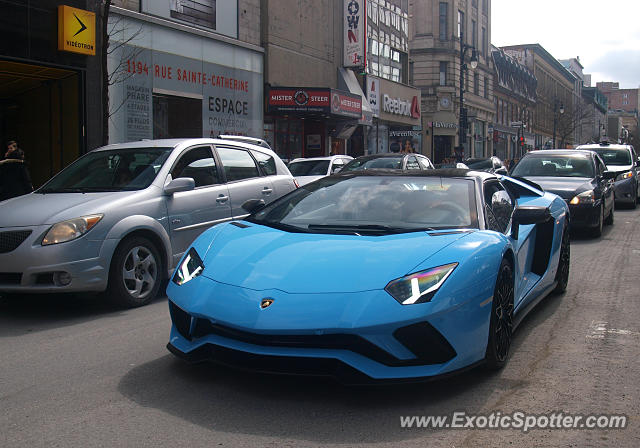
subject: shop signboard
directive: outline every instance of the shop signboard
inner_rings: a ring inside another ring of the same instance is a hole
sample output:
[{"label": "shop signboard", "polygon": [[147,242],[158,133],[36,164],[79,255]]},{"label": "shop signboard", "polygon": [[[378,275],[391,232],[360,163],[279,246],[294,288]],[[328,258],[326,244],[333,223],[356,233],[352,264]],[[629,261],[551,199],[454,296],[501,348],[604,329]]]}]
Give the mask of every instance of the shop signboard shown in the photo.
[{"label": "shop signboard", "polygon": [[96,18],[95,13],[88,11],[64,5],[58,5],[58,50],[88,55],[95,55],[96,33]]},{"label": "shop signboard", "polygon": [[341,91],[335,89],[323,88],[282,87],[270,89],[267,102],[267,108],[269,113],[296,113],[305,114],[309,113],[330,114],[338,116],[353,118],[360,118],[362,114],[362,100],[361,96]]},{"label": "shop signboard", "polygon": [[367,82],[367,97],[374,117],[379,117],[380,111],[380,79],[373,77],[369,77],[366,82]]},{"label": "shop signboard", "polygon": [[344,55],[343,62],[344,67],[361,67],[365,66],[366,49],[366,40],[365,36],[366,24],[365,0],[344,0],[344,27],[343,38],[344,46],[343,51]]}]

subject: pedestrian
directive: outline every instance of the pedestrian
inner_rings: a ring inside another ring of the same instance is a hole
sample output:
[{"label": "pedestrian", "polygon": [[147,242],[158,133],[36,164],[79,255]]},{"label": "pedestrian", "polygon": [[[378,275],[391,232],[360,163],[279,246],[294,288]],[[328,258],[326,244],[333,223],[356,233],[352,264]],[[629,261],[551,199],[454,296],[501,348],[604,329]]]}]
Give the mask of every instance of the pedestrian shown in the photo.
[{"label": "pedestrian", "polygon": [[24,152],[18,148],[16,142],[9,142],[7,146],[8,150],[5,154],[5,159],[0,162],[0,201],[30,193],[33,189],[30,176],[24,158]]},{"label": "pedestrian", "polygon": [[17,143],[15,140],[11,140],[7,142],[7,150],[4,155],[4,158],[8,158],[9,153],[16,150],[18,147],[17,148]]}]

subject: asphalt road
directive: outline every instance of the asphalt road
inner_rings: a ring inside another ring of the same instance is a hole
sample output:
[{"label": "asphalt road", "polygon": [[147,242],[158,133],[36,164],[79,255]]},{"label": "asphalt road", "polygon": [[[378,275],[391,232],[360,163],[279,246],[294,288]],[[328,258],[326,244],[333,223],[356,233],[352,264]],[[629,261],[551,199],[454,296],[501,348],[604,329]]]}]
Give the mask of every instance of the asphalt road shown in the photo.
[{"label": "asphalt road", "polygon": [[[640,447],[640,210],[616,210],[614,227],[606,228],[602,239],[593,240],[577,234],[572,242],[570,285],[564,296],[545,299],[517,330],[509,364],[497,374],[476,369],[450,379],[424,384],[349,389],[330,380],[283,377],[240,372],[209,365],[188,366],[165,351],[170,324],[165,297],[144,308],[121,311],[107,307],[95,297],[26,297],[17,302],[0,301],[0,447],[170,447],[181,446],[202,447],[362,445],[436,447],[518,446]],[[537,429],[526,432],[514,429],[408,429],[400,427],[400,416],[452,415],[456,411],[485,415],[498,411],[505,415],[517,410],[529,413],[624,414],[629,418],[626,430],[565,430]]]}]

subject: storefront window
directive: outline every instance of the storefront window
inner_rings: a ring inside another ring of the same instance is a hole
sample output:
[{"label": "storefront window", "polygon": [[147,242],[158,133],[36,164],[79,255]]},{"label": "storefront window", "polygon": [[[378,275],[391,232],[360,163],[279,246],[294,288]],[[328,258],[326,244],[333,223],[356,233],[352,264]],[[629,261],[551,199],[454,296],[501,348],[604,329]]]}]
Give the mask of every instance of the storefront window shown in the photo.
[{"label": "storefront window", "polygon": [[198,99],[168,95],[153,94],[153,139],[170,138],[197,137],[202,136],[202,101]]},{"label": "storefront window", "polygon": [[390,152],[389,143],[388,126],[377,121],[371,129],[368,134],[367,148],[369,154],[382,153]]},{"label": "storefront window", "polygon": [[303,156],[303,128],[302,121],[297,119],[292,119],[280,118],[275,120],[275,124],[272,122],[266,122],[264,126],[264,134],[265,140],[269,143],[272,148],[282,159],[289,160]]}]

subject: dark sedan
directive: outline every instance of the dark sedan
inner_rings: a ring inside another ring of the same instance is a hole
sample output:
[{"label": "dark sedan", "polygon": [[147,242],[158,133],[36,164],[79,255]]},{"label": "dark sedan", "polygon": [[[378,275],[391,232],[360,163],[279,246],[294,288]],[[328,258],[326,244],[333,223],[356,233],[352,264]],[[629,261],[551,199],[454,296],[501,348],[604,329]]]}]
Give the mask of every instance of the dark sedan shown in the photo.
[{"label": "dark sedan", "polygon": [[571,216],[571,227],[576,228],[586,228],[592,231],[594,236],[601,236],[603,224],[612,224],[614,217],[614,192],[612,180],[616,173],[607,171],[604,163],[600,157],[592,151],[572,150],[543,150],[527,153],[511,171],[511,176],[524,178],[541,186],[544,190],[557,194],[569,204]]},{"label": "dark sedan", "polygon": [[342,172],[376,169],[388,169],[417,170],[417,171],[434,169],[432,162],[426,157],[420,154],[406,153],[381,153],[358,157],[347,164],[341,171]]},{"label": "dark sedan", "polygon": [[477,171],[483,171],[491,173],[500,174],[507,174],[508,170],[504,163],[497,156],[492,156],[487,158],[473,158],[465,159],[464,163],[469,169]]}]

